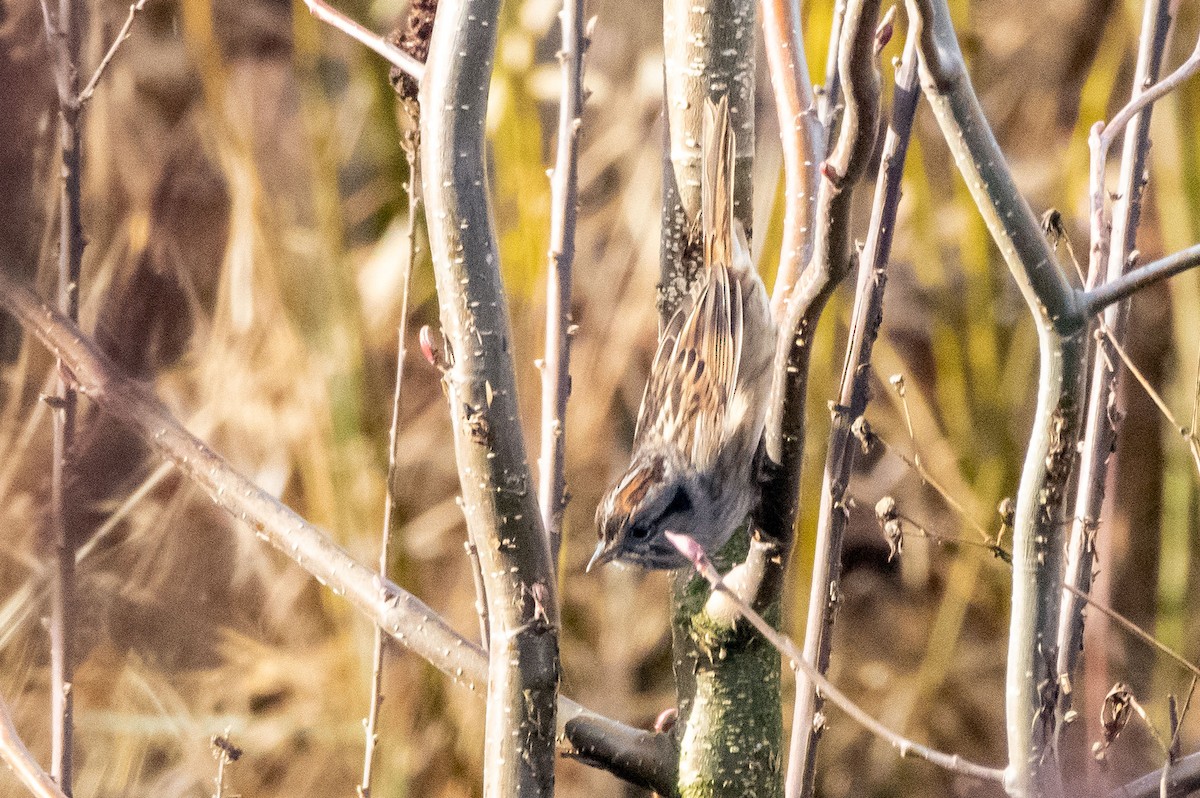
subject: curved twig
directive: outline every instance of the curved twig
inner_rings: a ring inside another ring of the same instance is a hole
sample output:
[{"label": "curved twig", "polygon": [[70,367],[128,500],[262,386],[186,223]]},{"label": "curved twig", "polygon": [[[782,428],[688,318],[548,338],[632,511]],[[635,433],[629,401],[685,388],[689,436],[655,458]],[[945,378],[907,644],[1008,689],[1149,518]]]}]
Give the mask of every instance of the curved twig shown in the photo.
[{"label": "curved twig", "polygon": [[[779,329],[765,435],[766,456],[772,465],[759,512],[759,525],[764,536],[777,542],[785,553],[790,550],[797,507],[800,471],[804,452],[804,422],[811,338],[829,296],[850,270],[850,204],[855,185],[865,171],[876,136],[880,85],[875,63],[875,29],[879,0],[851,0],[846,10],[839,49],[839,68],[845,99],[839,136],[828,160],[822,164],[815,236],[811,260],[795,284]],[[834,550],[835,541],[818,540],[814,561],[804,657],[820,673],[828,667],[829,631],[834,610],[828,586],[835,584],[840,552]],[[799,744],[794,736],[787,784],[801,795],[811,795],[816,736],[813,723],[821,703],[812,682],[798,674],[793,730],[801,729]]]},{"label": "curved twig", "polygon": [[810,258],[817,200],[818,167],[825,157],[825,130],[819,119],[805,53],[799,0],[760,0],[764,42],[780,131],[784,171],[784,217],[780,261],[772,296],[772,315],[779,319],[800,271]]}]

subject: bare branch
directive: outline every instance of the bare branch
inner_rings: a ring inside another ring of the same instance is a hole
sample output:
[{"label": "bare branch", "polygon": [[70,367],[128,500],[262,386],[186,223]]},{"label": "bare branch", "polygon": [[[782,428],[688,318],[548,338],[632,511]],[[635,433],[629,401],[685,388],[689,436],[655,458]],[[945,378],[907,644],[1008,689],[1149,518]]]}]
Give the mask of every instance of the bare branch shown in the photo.
[{"label": "bare branch", "polygon": [[799,0],[760,0],[765,53],[766,52],[780,131],[784,170],[785,207],[780,261],[772,296],[772,315],[779,318],[800,272],[811,256],[818,183],[818,165],[824,160],[826,148],[825,130],[818,117],[804,46]]},{"label": "bare branch", "polygon": [[[1200,789],[1200,751],[1184,757],[1170,767],[1169,777],[1167,781],[1168,795],[1186,795]],[[1158,769],[1110,792],[1107,798],[1159,798],[1162,784],[1162,770]]]},{"label": "bare branch", "polygon": [[443,333],[449,346],[450,367],[445,374],[467,530],[480,556],[489,610],[489,667],[483,774],[484,797],[553,795],[556,698],[559,678],[557,585],[550,544],[543,530],[519,421],[507,304],[500,275],[500,257],[487,190],[484,131],[499,19],[500,0],[441,0],[421,88],[421,156],[429,234]]},{"label": "bare branch", "polygon": [[909,0],[910,17],[919,28],[922,86],[957,165],[1035,320],[1039,342],[1038,404],[1018,490],[1013,527],[1014,569],[1006,683],[1006,718],[1010,762],[1007,788],[1014,797],[1061,795],[1062,785],[1056,750],[1057,645],[1064,549],[1063,510],[1082,400],[1082,362],[1086,347],[1086,320],[1079,297],[1066,280],[1035,216],[1017,189],[971,85],[945,0]]},{"label": "bare branch", "polygon": [[79,106],[85,105],[91,98],[101,78],[123,43],[129,38],[136,15],[143,9],[147,0],[139,0],[130,6],[126,18],[121,28],[88,82],[84,88],[79,94],[76,101]]},{"label": "bare branch", "polygon": [[[401,299],[398,322],[396,374],[388,446],[388,466],[385,491],[379,562],[379,574],[384,580],[388,577],[393,519],[398,430],[400,422],[401,394],[406,356],[405,339],[408,325],[411,273],[418,254],[417,231],[422,196],[417,152],[418,132],[414,128],[405,134],[403,144],[409,169],[408,190],[408,256],[403,266],[400,281]],[[374,631],[373,657],[370,705],[364,729],[365,739],[362,775],[358,791],[360,798],[370,798],[377,737],[378,718],[383,699],[382,692],[386,650],[383,629],[377,625]]]},{"label": "bare branch", "polygon": [[[811,259],[795,284],[779,328],[774,368],[774,381],[768,407],[765,436],[766,456],[772,465],[759,512],[759,525],[765,538],[776,541],[785,552],[791,548],[797,505],[800,472],[804,454],[805,408],[811,338],[829,296],[850,270],[850,205],[855,185],[862,175],[875,140],[879,100],[879,79],[875,64],[875,27],[879,6],[877,1],[852,0],[846,9],[837,50],[840,80],[846,96],[838,142],[821,168],[815,237]],[[815,739],[811,733],[819,701],[812,682],[798,673],[793,724],[792,760],[789,764],[788,787],[807,796],[811,791]],[[821,638],[826,606],[824,598],[837,555],[824,542],[818,542],[811,585],[820,596],[811,601],[805,648],[806,661],[822,673],[827,664],[828,641]]]},{"label": "bare branch", "polygon": [[[1189,58],[1168,76],[1140,92],[1105,125],[1102,121],[1094,124],[1089,135],[1090,161],[1090,206],[1092,237],[1092,261],[1095,265],[1107,251],[1109,230],[1105,212],[1104,174],[1109,150],[1118,135],[1142,110],[1176,89],[1200,69],[1200,39]],[[1097,279],[1090,275],[1089,280]]]},{"label": "bare branch", "polygon": [[[1078,468],[1077,489],[1066,567],[1066,581],[1086,593],[1091,587],[1097,529],[1102,510],[1111,453],[1116,445],[1117,419],[1111,411],[1117,374],[1106,337],[1097,346],[1093,359],[1091,385]],[[1093,245],[1090,251],[1092,274],[1084,283],[1094,288],[1097,283],[1112,283],[1134,267],[1129,256],[1134,250],[1149,150],[1150,111],[1148,107],[1133,124],[1126,127],[1117,202],[1114,213],[1112,242],[1104,264],[1104,251],[1097,245],[1098,234],[1108,230],[1092,228]],[[1171,0],[1146,0],[1133,86],[1134,98],[1158,77],[1170,27]],[[1068,595],[1061,608],[1058,647],[1058,673],[1072,676],[1083,641],[1084,622],[1081,602]],[[1128,313],[1127,304],[1117,303],[1106,307],[1100,328],[1122,339]],[[1060,714],[1069,710],[1070,693],[1064,692],[1060,705]]]},{"label": "bare branch", "polygon": [[[123,375],[93,341],[61,314],[43,303],[28,289],[0,268],[0,305],[11,313],[53,353],[61,358],[76,389],[145,441],[232,516],[247,524],[263,542],[269,543],[351,604],[397,641],[473,692],[482,693],[487,671],[487,658],[482,649],[453,631],[444,620],[420,600],[353,558],[328,536],[245,477],[183,427],[144,386]],[[578,735],[587,746],[589,764],[623,773],[625,778],[649,787],[663,784],[675,771],[674,752],[651,742],[660,736],[637,730],[595,714],[567,698],[559,697],[558,728],[566,731],[566,743],[573,746]]]},{"label": "bare branch", "polygon": [[944,0],[908,0],[910,18],[919,30],[923,90],[932,107],[957,164],[988,227],[1027,300],[1038,301],[1042,307],[1039,312],[1064,333],[1078,329],[1084,323],[1073,292],[1067,282],[1033,212],[1014,184],[1004,157],[985,118],[971,84]]},{"label": "bare branch", "polygon": [[1082,303],[1088,315],[1098,314],[1110,305],[1127,299],[1140,290],[1200,265],[1200,243],[1148,264],[1111,281],[1083,293]]},{"label": "bare branch", "polygon": [[[815,566],[805,643],[807,653],[819,672],[824,672],[829,657],[845,520],[842,504],[858,446],[852,427],[868,405],[871,351],[883,317],[883,296],[892,239],[900,200],[903,168],[918,98],[915,39],[909,37],[897,75],[892,120],[885,141],[866,244],[859,257],[858,281],[838,404],[834,408],[821,494],[816,546],[818,562]],[[815,755],[819,734],[811,713],[819,711],[821,702],[805,679],[796,680],[796,706],[803,709],[794,713],[786,790],[787,796],[809,795],[815,776]]]},{"label": "bare branch", "polygon": [[584,57],[590,38],[585,32],[582,0],[564,0],[560,16],[562,45],[559,54],[561,76],[560,101],[555,162],[551,178],[550,250],[548,259],[545,350],[542,366],[541,444],[538,495],[543,527],[549,539],[552,561],[557,563],[561,542],[562,517],[566,507],[565,462],[565,420],[567,403],[571,389],[570,363],[572,266],[574,262],[576,221],[578,208],[578,144],[584,101],[583,71]]},{"label": "bare branch", "polygon": [[66,794],[51,777],[39,765],[20,737],[13,723],[11,715],[5,702],[0,699],[0,757],[35,798],[67,798]]},{"label": "bare branch", "polygon": [[1093,599],[1085,593],[1071,585],[1064,582],[1063,589],[1119,624],[1128,631],[1143,642],[1164,654],[1200,679],[1200,668],[1148,633],[1116,611]]},{"label": "bare branch", "polygon": [[790,638],[778,632],[733,590],[724,581],[700,546],[687,536],[670,532],[666,535],[680,551],[691,559],[695,568],[711,585],[714,592],[722,596],[784,656],[789,660],[799,679],[801,672],[826,697],[866,729],[898,750],[902,758],[911,755],[961,775],[996,783],[1004,783],[1004,771],[972,763],[958,756],[937,751],[893,732],[856,704],[830,682],[806,660],[804,655]]},{"label": "bare branch", "polygon": [[[50,401],[54,422],[48,537],[52,544],[55,564],[51,586],[50,619],[51,775],[68,796],[73,792],[73,702],[75,594],[75,549],[78,533],[74,507],[66,489],[76,426],[77,397],[74,388],[67,382],[60,359],[55,394]],[[77,92],[84,12],[82,0],[58,0],[57,11],[51,11],[50,0],[40,0],[52,59],[52,66],[59,100],[57,131],[61,182],[59,187],[58,216],[57,309],[73,322],[79,320],[79,291],[84,244],[82,224],[82,159],[80,113]]]},{"label": "bare branch", "polygon": [[408,53],[395,46],[379,35],[367,29],[330,5],[324,0],[304,0],[311,14],[319,20],[339,30],[364,45],[419,83],[423,79],[425,67],[421,62]]}]

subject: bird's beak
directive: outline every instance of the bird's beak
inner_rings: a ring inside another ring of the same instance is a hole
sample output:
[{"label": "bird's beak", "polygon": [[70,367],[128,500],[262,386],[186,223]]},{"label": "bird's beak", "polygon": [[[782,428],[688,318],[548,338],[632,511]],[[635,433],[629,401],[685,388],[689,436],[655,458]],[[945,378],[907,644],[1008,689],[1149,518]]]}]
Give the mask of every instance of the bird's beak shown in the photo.
[{"label": "bird's beak", "polygon": [[585,569],[585,572],[590,572],[593,568],[604,564],[613,560],[615,556],[615,552],[610,549],[606,549],[607,543],[602,539],[598,544],[594,552]]}]

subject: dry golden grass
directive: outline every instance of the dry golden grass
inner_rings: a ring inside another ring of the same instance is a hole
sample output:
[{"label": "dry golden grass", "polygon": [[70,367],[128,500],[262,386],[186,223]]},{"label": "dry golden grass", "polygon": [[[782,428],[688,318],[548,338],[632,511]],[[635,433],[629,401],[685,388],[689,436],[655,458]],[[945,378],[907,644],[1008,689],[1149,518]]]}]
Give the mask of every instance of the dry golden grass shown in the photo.
[{"label": "dry golden grass", "polygon": [[[292,4],[151,0],[87,114],[85,326],[222,454],[369,563],[377,558],[404,241],[404,171],[385,69]],[[77,683],[78,797],[210,795],[216,767],[208,739],[225,731],[247,754],[227,770],[229,788],[247,797],[351,795],[358,779],[371,658],[371,627],[88,408],[75,477],[87,546],[79,568],[81,662]],[[595,540],[591,517],[603,484],[623,464],[654,343],[660,152],[660,21],[653,7],[597,0],[587,10],[600,17],[587,75],[593,94],[584,122],[574,314],[581,331],[573,352],[574,390],[568,418],[570,504],[562,562],[564,691],[591,707],[642,726],[673,701],[665,579],[628,570],[581,573]],[[921,114],[910,162],[870,421],[901,452],[911,447],[888,375],[905,372],[918,445],[927,464],[987,529],[996,526],[995,503],[1012,493],[1031,413],[1034,354],[1032,328],[929,120]],[[1007,574],[985,554],[911,542],[899,567],[889,566],[869,508],[885,493],[942,534],[978,535],[893,455],[870,461],[850,491],[857,501],[832,676],[893,727],[981,761],[1003,761],[1002,682]],[[1081,220],[1086,186],[1084,131],[1127,91],[1137,8],[1118,3],[1099,39],[1083,22],[1103,4],[1079,1],[1033,8],[1007,0],[954,3],[985,105],[1037,210],[1052,205]],[[50,359],[0,326],[0,530],[0,690],[35,753],[48,751],[45,513],[51,421],[37,397],[49,378]],[[535,430],[548,200],[545,170],[555,101],[552,1],[506,5],[490,119],[494,193],[527,430]],[[415,263],[395,494],[401,522],[391,574],[471,637],[478,632],[448,427],[437,372],[420,359],[414,331],[437,316],[429,263]],[[1146,423],[1123,446],[1150,459],[1125,467],[1114,521],[1113,604],[1197,656],[1196,476],[1182,447],[1129,392],[1130,414]],[[53,169],[45,112],[52,92],[36,3],[17,0],[0,23],[3,238],[8,267],[50,279]],[[389,648],[376,795],[465,796],[478,792],[483,704],[395,646]],[[1195,148],[1200,90],[1194,85],[1158,108],[1151,193],[1140,245],[1147,256],[1193,243],[1200,228],[1200,171]],[[903,761],[836,715],[821,753],[824,795],[957,794],[954,779]],[[1191,408],[1199,281],[1188,275],[1136,307],[1141,353],[1178,408]],[[804,500],[786,622],[800,630],[830,398],[838,375],[848,301],[833,302],[815,347]],[[778,235],[778,149],[765,78],[761,81],[756,224],[765,253]],[[1111,677],[1129,680],[1157,714],[1186,681],[1111,632]],[[558,776],[562,796],[619,792],[613,778],[565,761]],[[1136,738],[1113,753],[1113,780],[1154,765],[1153,750]],[[116,0],[97,6],[88,52],[95,57],[125,11]],[[823,57],[827,4],[809,3],[813,65]],[[383,30],[401,9],[383,2],[346,9]],[[1189,5],[1176,36],[1189,41],[1198,21]],[[1094,64],[1070,49],[1103,46]],[[0,795],[16,794],[16,782],[0,772]],[[1183,745],[1198,741],[1193,719]],[[1070,228],[1080,252],[1084,227]]]}]

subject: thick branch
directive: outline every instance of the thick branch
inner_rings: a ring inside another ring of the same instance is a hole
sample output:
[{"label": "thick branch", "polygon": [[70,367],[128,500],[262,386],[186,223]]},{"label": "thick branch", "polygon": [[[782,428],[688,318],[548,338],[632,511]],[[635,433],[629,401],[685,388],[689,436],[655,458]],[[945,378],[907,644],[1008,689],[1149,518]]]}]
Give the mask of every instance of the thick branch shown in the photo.
[{"label": "thick branch", "polygon": [[1013,582],[1006,685],[1006,705],[1009,760],[1007,788],[1014,797],[1061,795],[1062,787],[1054,741],[1057,694],[1057,645],[1063,559],[1063,503],[1073,455],[1081,398],[1085,318],[1076,292],[1070,288],[1027,202],[1018,192],[972,88],[944,0],[909,0],[910,19],[918,20],[922,86],[963,177],[1033,315],[1038,332],[1040,365],[1037,409],[1017,496],[1013,535]]},{"label": "thick branch", "polygon": [[899,751],[901,756],[913,755],[940,767],[965,776],[993,782],[1003,782],[1004,771],[969,762],[956,755],[946,754],[910,740],[891,730],[860,707],[839,690],[808,662],[792,640],[779,632],[748,604],[723,579],[699,545],[686,536],[668,532],[673,544],[692,560],[695,568],[711,585],[715,594],[728,603],[782,654],[789,659],[799,678],[801,672],[831,701],[871,733],[887,742]]},{"label": "thick branch", "polygon": [[[473,692],[480,692],[486,680],[487,658],[481,649],[452,630],[445,621],[419,599],[355,560],[325,534],[237,471],[182,426],[145,386],[123,375],[97,345],[64,316],[41,302],[29,289],[13,280],[5,269],[0,269],[0,305],[11,313],[53,353],[61,358],[77,390],[144,440],[209,495],[217,505],[250,527],[254,532],[349,602],[397,641]],[[569,699],[559,697],[558,723],[569,749],[577,737],[587,744],[590,764],[624,773],[626,778],[653,789],[675,772],[674,754],[646,741],[659,736],[630,728],[590,712]]]},{"label": "thick branch", "polygon": [[665,323],[705,267],[696,225],[700,209],[701,143],[701,119],[705,101],[727,96],[736,143],[733,211],[752,241],[752,170],[754,150],[754,53],[755,1],[749,0],[663,0],[664,72],[668,150],[664,158],[660,295],[658,304]]},{"label": "thick branch", "polygon": [[484,798],[553,795],[554,786],[555,702],[559,681],[557,587],[550,546],[543,529],[519,420],[507,305],[500,274],[500,253],[493,229],[485,159],[485,121],[498,26],[499,0],[441,0],[436,18],[421,93],[421,155],[431,253],[435,272],[442,330],[450,350],[446,376],[464,512],[470,537],[478,550],[489,609],[489,665],[484,757]]},{"label": "thick branch", "polygon": [[918,30],[922,88],[932,107],[958,167],[1002,255],[1026,299],[1060,333],[1074,332],[1084,324],[1075,296],[1060,268],[1036,217],[1014,183],[1006,161],[985,118],[970,81],[945,0],[908,0],[909,16]]},{"label": "thick branch", "polygon": [[[870,396],[870,354],[882,320],[886,272],[901,193],[903,168],[919,94],[914,37],[909,36],[897,74],[892,119],[884,145],[882,167],[879,171],[867,240],[860,256],[857,288],[838,404],[834,407],[833,422],[824,473],[817,529],[817,550],[824,558],[820,583],[814,580],[810,602],[820,602],[820,623],[815,661],[821,673],[828,661],[836,603],[833,598],[839,578],[842,543],[847,517],[842,505],[859,445],[852,432],[853,423],[865,413]],[[791,753],[788,767],[787,796],[799,796],[811,791],[815,775],[815,752],[820,733],[811,716],[797,712],[793,718]],[[821,701],[807,696],[811,689],[802,678],[797,680],[797,704],[819,711]]]}]

